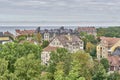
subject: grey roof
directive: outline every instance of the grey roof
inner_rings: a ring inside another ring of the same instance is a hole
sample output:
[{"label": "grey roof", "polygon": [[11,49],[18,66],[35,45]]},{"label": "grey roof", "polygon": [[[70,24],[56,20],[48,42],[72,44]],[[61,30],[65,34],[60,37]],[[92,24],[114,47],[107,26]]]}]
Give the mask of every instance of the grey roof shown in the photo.
[{"label": "grey roof", "polygon": [[120,56],[120,47],[116,48],[112,55],[116,55]]},{"label": "grey roof", "polygon": [[39,33],[44,34],[45,32],[49,32],[50,34],[54,33],[59,34],[67,34],[68,33],[73,34],[77,33],[72,29],[67,29],[66,27],[66,30],[63,26],[57,29],[49,29],[51,30],[48,29],[40,30],[40,27],[37,28],[35,32],[41,32]]},{"label": "grey roof", "polygon": [[75,44],[83,40],[80,39],[80,38],[74,35],[70,35],[71,40],[69,40],[67,36],[70,36],[68,35],[62,35],[55,37],[60,40],[59,41],[64,45],[67,45],[67,43],[71,44],[75,43]]}]

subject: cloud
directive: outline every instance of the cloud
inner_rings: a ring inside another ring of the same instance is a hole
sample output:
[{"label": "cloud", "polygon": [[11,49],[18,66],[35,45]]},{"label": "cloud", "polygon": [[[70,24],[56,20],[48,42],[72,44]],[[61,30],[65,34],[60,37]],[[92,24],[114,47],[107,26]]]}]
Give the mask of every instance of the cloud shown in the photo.
[{"label": "cloud", "polygon": [[[83,21],[111,21],[109,20],[115,21],[120,19],[120,15],[119,17],[120,11],[120,4],[119,0],[0,0],[0,11],[1,11],[0,15],[0,19],[3,20],[7,20],[8,17],[13,19],[8,19],[11,20],[27,20],[34,20],[38,21],[45,20],[49,20],[47,21],[54,20],[58,21],[60,20]],[[14,17],[16,18],[11,18]]]}]

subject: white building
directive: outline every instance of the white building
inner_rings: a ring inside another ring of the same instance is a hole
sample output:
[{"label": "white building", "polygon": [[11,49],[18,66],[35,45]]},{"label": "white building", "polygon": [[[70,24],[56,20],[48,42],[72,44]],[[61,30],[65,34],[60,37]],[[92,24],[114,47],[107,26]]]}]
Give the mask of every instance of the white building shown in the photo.
[{"label": "white building", "polygon": [[43,64],[47,64],[48,60],[49,62],[50,56],[51,51],[54,51],[58,48],[65,48],[66,49],[71,53],[77,52],[77,51],[85,49],[84,48],[84,42],[78,37],[77,36],[68,34],[69,35],[63,35],[57,36],[50,42],[49,46],[44,49],[41,55],[42,62]]}]

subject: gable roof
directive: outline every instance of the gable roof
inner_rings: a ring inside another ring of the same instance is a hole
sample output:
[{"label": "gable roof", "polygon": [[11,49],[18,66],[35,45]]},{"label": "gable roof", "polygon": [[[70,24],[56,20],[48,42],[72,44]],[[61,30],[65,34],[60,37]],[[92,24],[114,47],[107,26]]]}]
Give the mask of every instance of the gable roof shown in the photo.
[{"label": "gable roof", "polygon": [[[74,43],[82,41],[80,38],[74,35],[62,35],[55,37],[64,45],[66,45],[66,43]],[[70,39],[69,40],[69,38],[70,38]]]},{"label": "gable roof", "polygon": [[96,32],[96,28],[94,27],[78,27],[77,31],[80,32]]},{"label": "gable roof", "polygon": [[34,33],[36,31],[34,30],[15,30],[17,34],[18,33],[21,35],[28,35],[29,34],[30,35]]},{"label": "gable roof", "polygon": [[116,38],[108,37],[101,37],[99,38],[103,41],[106,41],[108,45],[108,47],[112,47],[113,45],[119,41],[120,41],[120,38]]},{"label": "gable roof", "polygon": [[108,59],[110,66],[119,66],[120,64],[120,57],[118,56],[108,56]]},{"label": "gable roof", "polygon": [[42,50],[45,51],[49,52],[57,50],[58,47],[47,46],[47,47]]},{"label": "gable roof", "polygon": [[120,56],[120,47],[117,47],[113,53],[111,54],[114,55]]},{"label": "gable roof", "polygon": [[13,34],[8,31],[3,33],[5,34],[3,35],[8,35],[15,36]]}]

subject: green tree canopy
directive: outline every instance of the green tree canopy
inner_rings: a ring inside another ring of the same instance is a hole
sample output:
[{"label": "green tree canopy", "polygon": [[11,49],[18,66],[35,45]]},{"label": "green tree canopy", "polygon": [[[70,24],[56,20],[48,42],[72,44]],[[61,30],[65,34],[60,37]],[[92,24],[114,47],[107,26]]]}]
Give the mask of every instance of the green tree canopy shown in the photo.
[{"label": "green tree canopy", "polygon": [[15,73],[18,78],[18,79],[23,80],[39,80],[40,79],[41,69],[41,65],[40,60],[36,59],[34,54],[29,54],[25,57],[22,57],[18,59],[17,60],[14,65],[15,67]]}]

